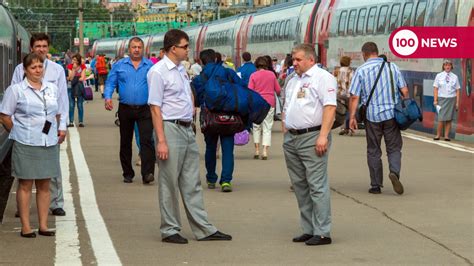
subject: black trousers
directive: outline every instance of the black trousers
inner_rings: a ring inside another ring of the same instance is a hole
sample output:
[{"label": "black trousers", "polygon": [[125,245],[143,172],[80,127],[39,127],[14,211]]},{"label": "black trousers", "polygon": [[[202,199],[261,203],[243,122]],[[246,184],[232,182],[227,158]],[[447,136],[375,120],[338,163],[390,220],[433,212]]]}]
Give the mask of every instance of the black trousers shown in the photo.
[{"label": "black trousers", "polygon": [[142,179],[149,174],[154,174],[155,164],[156,161],[154,148],[152,139],[153,127],[149,105],[137,106],[132,106],[124,104],[119,104],[118,115],[120,122],[120,159],[123,172],[123,177],[127,179],[132,179],[135,175],[132,165],[132,143],[134,131],[134,126],[135,122],[138,124],[140,143],[141,171]]}]

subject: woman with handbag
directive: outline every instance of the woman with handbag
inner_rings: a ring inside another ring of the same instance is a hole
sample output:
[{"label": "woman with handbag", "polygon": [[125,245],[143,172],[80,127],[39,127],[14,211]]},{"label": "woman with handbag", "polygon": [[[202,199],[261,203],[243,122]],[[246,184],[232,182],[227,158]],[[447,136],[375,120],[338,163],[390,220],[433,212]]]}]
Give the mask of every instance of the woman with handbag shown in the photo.
[{"label": "woman with handbag", "polygon": [[250,77],[248,87],[261,95],[271,106],[271,107],[265,119],[261,125],[253,124],[253,135],[255,146],[255,150],[254,159],[260,159],[260,140],[261,140],[263,148],[261,160],[267,160],[268,156],[268,149],[271,145],[271,133],[273,124],[275,107],[276,103],[275,94],[280,95],[281,90],[275,75],[272,71],[268,69],[268,60],[264,57],[260,57],[256,59],[255,63],[257,70]]},{"label": "woman with handbag", "polygon": [[70,122],[68,127],[74,127],[74,114],[76,102],[77,101],[78,116],[79,122],[79,127],[84,127],[83,119],[84,115],[84,110],[83,106],[84,98],[84,83],[86,79],[86,74],[85,76],[86,69],[85,65],[81,64],[82,57],[78,54],[75,54],[72,58],[72,64],[68,65],[69,74],[67,78],[71,85],[68,90],[69,100],[69,118]]},{"label": "woman with handbag", "polygon": [[33,183],[35,184],[39,226],[38,234],[45,236],[54,236],[56,232],[48,230],[48,211],[50,203],[50,193],[49,186],[51,177],[56,177],[60,175],[59,158],[59,144],[64,140],[64,136],[58,137],[59,131],[66,131],[65,121],[58,126],[61,117],[58,112],[61,108],[61,102],[59,98],[59,89],[55,84],[42,81],[44,72],[43,63],[43,58],[36,54],[32,53],[23,58],[24,71],[26,76],[22,82],[14,84],[7,89],[3,98],[0,114],[0,119],[6,130],[10,132],[9,138],[13,140],[12,159],[12,175],[20,180],[16,194],[20,218],[22,225],[20,235],[27,238],[36,238],[36,233],[30,228],[29,209]]},{"label": "woman with handbag", "polygon": [[459,107],[460,91],[460,86],[458,78],[453,72],[452,74],[453,65],[450,60],[445,60],[443,63],[443,72],[437,74],[433,85],[434,87],[434,100],[433,104],[437,110],[438,114],[438,123],[436,135],[433,140],[439,140],[441,136],[442,130],[444,128],[444,141],[450,141],[449,134],[454,116]]}]

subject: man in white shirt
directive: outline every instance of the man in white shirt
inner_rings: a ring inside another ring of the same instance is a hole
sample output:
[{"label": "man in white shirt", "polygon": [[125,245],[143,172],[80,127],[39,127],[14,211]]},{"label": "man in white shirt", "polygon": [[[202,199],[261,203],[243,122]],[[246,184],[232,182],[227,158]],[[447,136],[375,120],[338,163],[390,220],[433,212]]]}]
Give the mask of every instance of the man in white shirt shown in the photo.
[{"label": "man in white shirt", "polygon": [[187,244],[188,240],[180,235],[181,227],[179,208],[179,194],[181,194],[187,217],[194,235],[199,241],[216,240],[232,240],[231,236],[220,232],[208,221],[207,213],[204,209],[201,184],[199,174],[199,152],[194,133],[191,126],[194,112],[193,99],[188,76],[185,67],[180,63],[187,58],[189,49],[189,36],[181,30],[174,29],[167,32],[164,37],[164,44],[165,56],[149,70],[147,77],[149,90],[148,104],[151,108],[153,124],[157,138],[156,143],[156,151],[159,168],[159,199],[161,218],[161,225],[160,229],[163,242],[179,244]]},{"label": "man in white shirt", "polygon": [[328,72],[316,66],[316,53],[313,47],[307,44],[296,45],[293,51],[293,64],[297,74],[289,81],[285,94],[285,102],[283,112],[283,120],[285,127],[285,131],[283,148],[288,171],[298,203],[303,234],[294,238],[292,242],[304,242],[308,245],[323,245],[331,243],[330,233],[331,227],[330,192],[327,172],[328,154],[331,141],[330,132],[335,118],[337,83],[335,78]]},{"label": "man in white shirt", "polygon": [[[49,49],[49,43],[50,41],[49,36],[44,33],[36,33],[38,34],[33,34],[30,40],[30,47],[32,52],[37,54],[44,58],[44,74],[43,81],[49,82],[54,84],[59,88],[58,97],[61,104],[61,109],[57,111],[60,115],[60,125],[65,125],[68,118],[69,102],[67,91],[67,85],[65,73],[62,66],[48,59],[47,56]],[[62,176],[52,177],[50,181],[50,192],[51,196],[50,203],[50,209],[53,215],[61,216],[65,216],[64,205],[62,182]],[[24,69],[23,64],[19,64],[15,69],[11,83],[12,85],[23,81],[24,73]],[[59,127],[58,130],[58,143],[60,144],[65,140],[67,129]]]}]

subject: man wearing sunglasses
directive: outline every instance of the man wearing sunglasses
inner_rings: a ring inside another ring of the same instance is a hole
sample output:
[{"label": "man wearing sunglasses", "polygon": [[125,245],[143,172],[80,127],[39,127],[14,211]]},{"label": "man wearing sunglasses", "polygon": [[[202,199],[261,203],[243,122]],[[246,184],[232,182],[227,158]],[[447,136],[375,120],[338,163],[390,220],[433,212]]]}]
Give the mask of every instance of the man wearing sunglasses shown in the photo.
[{"label": "man wearing sunglasses", "polygon": [[163,242],[179,244],[187,244],[188,240],[180,235],[181,225],[179,211],[179,194],[181,194],[187,217],[194,235],[199,241],[218,240],[232,240],[231,236],[220,232],[208,220],[207,213],[204,208],[201,184],[199,174],[199,152],[192,127],[192,123],[194,111],[193,98],[188,76],[185,67],[180,63],[188,57],[189,41],[188,35],[181,30],[173,29],[166,33],[164,39],[164,46],[165,54],[162,60],[152,67],[147,76],[150,91],[148,101],[151,108],[153,124],[157,138],[156,145],[156,152],[159,168],[158,180],[159,184],[159,199],[161,218],[161,225],[160,229]]}]

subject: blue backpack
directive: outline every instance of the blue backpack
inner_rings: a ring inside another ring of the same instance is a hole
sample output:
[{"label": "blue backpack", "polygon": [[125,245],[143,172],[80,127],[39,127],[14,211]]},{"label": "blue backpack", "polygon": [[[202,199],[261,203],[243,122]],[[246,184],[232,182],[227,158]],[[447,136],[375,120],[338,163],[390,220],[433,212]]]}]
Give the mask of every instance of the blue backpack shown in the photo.
[{"label": "blue backpack", "polygon": [[227,112],[236,113],[244,117],[248,117],[248,122],[258,124],[262,123],[271,107],[263,98],[260,94],[244,86],[233,82],[230,76],[224,78],[214,74],[218,68],[216,68],[209,78],[203,73],[201,73],[204,83],[205,91],[203,100],[207,108],[212,111]]}]

